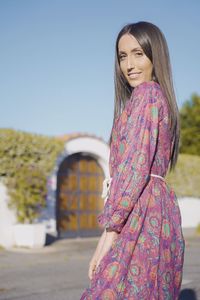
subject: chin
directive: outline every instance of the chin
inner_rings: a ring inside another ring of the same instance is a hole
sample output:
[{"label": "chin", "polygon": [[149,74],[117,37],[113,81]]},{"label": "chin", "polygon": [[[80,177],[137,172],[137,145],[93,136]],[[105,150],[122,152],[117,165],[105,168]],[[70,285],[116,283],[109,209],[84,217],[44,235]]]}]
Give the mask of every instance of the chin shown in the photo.
[{"label": "chin", "polygon": [[147,79],[140,80],[142,79],[138,80],[136,80],[133,82],[134,81],[129,82],[129,85],[133,88],[134,88],[140,84],[144,82],[147,82],[151,80],[150,78],[149,80]]},{"label": "chin", "polygon": [[135,80],[133,83],[133,81],[129,82],[129,85],[133,88],[134,88],[141,83],[145,81],[146,80],[137,80],[139,81]]}]

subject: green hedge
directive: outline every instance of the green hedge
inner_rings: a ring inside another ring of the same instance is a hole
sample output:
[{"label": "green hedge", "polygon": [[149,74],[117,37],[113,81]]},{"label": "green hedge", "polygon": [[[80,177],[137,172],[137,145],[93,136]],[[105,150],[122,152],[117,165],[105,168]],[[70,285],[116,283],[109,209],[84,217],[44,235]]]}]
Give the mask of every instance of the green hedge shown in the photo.
[{"label": "green hedge", "polygon": [[191,197],[196,197],[200,198],[200,156],[188,154],[179,154],[176,169],[172,172],[167,174],[166,179],[167,183],[171,186],[172,186],[176,193],[178,197],[188,196]]},{"label": "green hedge", "polygon": [[0,177],[8,187],[8,191],[10,196],[10,206],[16,209],[16,212],[19,222],[26,223],[32,223],[37,217],[42,207],[45,207],[46,183],[47,178],[55,165],[56,160],[58,156],[64,149],[64,142],[52,137],[48,137],[36,134],[32,134],[21,131],[17,131],[12,129],[0,129]]}]

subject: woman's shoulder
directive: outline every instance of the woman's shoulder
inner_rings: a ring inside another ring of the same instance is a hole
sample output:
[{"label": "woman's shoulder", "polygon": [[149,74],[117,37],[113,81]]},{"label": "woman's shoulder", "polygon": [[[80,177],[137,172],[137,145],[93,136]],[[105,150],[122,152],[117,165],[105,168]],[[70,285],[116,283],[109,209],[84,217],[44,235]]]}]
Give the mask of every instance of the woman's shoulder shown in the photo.
[{"label": "woman's shoulder", "polygon": [[149,81],[147,82],[143,82],[134,88],[133,93],[132,91],[129,107],[130,107],[129,112],[129,114],[141,114],[145,112],[148,114],[153,108],[153,110],[157,109],[159,113],[159,120],[162,120],[164,112],[166,111],[164,107],[168,104],[167,103],[166,99],[159,83],[153,81]]},{"label": "woman's shoulder", "polygon": [[152,95],[152,93],[157,94],[155,93],[159,94],[163,92],[162,91],[160,84],[154,81],[145,81],[139,84],[133,89],[131,97],[132,96],[138,96],[140,94],[147,94],[147,95],[151,93]]},{"label": "woman's shoulder", "polygon": [[135,102],[135,101],[142,104],[148,103],[152,103],[157,104],[162,106],[166,101],[165,100],[164,94],[160,85],[160,84],[154,81],[145,81],[136,86],[133,90],[131,96],[131,102]]}]

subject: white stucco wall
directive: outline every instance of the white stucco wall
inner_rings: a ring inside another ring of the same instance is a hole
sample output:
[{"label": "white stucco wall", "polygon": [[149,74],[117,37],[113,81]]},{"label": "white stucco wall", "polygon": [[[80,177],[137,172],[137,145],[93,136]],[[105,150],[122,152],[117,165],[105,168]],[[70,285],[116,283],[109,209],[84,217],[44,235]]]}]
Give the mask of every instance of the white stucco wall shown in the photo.
[{"label": "white stucco wall", "polygon": [[9,209],[8,206],[8,201],[9,197],[8,195],[6,186],[0,181],[0,245],[1,245],[6,248],[14,245],[13,226],[14,223],[15,225],[16,219],[14,212]]},{"label": "white stucco wall", "polygon": [[81,152],[83,156],[85,152],[86,155],[90,155],[97,159],[98,162],[102,168],[104,172],[105,176],[109,176],[109,170],[108,165],[110,149],[108,145],[104,142],[95,138],[91,137],[78,137],[78,138],[68,141],[65,145],[66,152],[70,155],[74,153]]},{"label": "white stucco wall", "polygon": [[182,221],[182,227],[185,228],[196,228],[199,223],[200,225],[200,199],[189,197],[182,197],[184,198],[179,198],[178,201],[181,213]]}]

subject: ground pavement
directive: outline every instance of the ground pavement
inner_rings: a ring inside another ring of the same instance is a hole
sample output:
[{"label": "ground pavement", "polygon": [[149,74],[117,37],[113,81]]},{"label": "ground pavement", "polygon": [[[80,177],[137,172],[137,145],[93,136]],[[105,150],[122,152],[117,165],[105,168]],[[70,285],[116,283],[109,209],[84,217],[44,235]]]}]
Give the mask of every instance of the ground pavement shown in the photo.
[{"label": "ground pavement", "polygon": [[[87,276],[88,264],[96,246],[98,238],[76,238],[78,239],[59,240],[48,246],[40,250],[20,249],[14,248],[9,250],[0,250],[0,300],[75,300],[79,300],[80,296],[84,289],[88,284],[89,280]],[[186,240],[186,246],[184,270],[182,289],[180,300],[195,300],[200,299],[200,237],[188,237]]]}]

